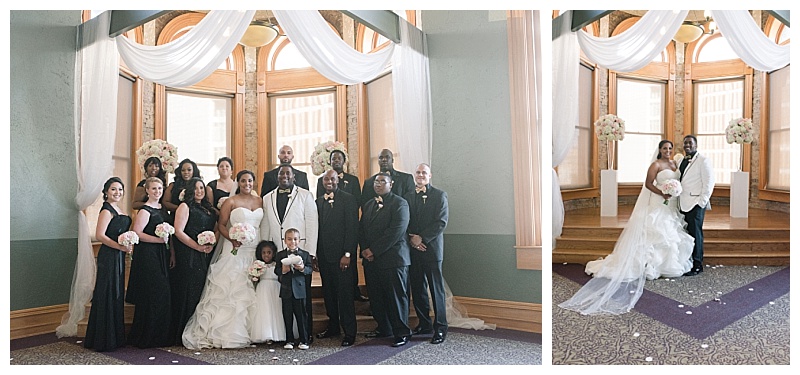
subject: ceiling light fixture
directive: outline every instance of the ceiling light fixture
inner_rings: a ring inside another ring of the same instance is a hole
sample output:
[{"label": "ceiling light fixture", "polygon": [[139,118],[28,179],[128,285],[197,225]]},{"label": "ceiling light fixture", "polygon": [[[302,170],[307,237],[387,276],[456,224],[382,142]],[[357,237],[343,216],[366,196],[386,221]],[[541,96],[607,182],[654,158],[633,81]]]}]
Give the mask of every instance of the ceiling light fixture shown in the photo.
[{"label": "ceiling light fixture", "polygon": [[[704,11],[703,18],[695,17],[691,20],[684,21],[681,25],[673,38],[677,42],[684,43],[684,44],[693,42],[700,38],[703,34],[710,35],[716,31],[716,25],[708,11]],[[689,11],[692,12],[700,12],[698,11]]]},{"label": "ceiling light fixture", "polygon": [[266,21],[252,21],[246,30],[239,43],[245,46],[254,48],[263,46],[268,44],[275,40],[279,35],[279,33],[276,26]]}]

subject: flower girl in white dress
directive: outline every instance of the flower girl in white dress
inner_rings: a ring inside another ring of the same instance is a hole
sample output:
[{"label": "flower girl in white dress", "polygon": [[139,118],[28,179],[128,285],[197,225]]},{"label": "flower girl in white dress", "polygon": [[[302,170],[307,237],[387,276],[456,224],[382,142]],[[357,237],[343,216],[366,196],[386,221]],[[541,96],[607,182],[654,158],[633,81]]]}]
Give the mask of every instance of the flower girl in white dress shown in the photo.
[{"label": "flower girl in white dress", "polygon": [[281,299],[279,295],[280,289],[280,285],[277,274],[274,273],[275,262],[274,258],[277,251],[276,245],[271,241],[261,241],[256,248],[256,259],[263,261],[267,265],[256,287],[256,298],[254,318],[252,323],[250,335],[251,339],[254,343],[261,343],[265,342],[269,343],[282,341],[286,340],[285,324],[282,315]]}]

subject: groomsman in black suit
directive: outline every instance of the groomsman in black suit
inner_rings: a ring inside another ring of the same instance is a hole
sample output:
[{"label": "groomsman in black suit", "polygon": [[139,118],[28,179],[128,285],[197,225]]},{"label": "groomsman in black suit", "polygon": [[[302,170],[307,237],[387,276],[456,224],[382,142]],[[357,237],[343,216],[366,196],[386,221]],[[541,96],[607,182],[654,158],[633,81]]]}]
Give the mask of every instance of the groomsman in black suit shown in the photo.
[{"label": "groomsman in black suit", "polygon": [[345,335],[341,346],[352,346],[355,340],[356,328],[356,320],[352,285],[354,276],[351,271],[357,263],[352,261],[358,247],[358,204],[353,196],[339,188],[338,172],[332,169],[323,174],[321,178],[325,191],[316,198],[319,223],[317,250],[318,265],[321,277],[326,311],[329,318],[327,329],[317,334],[317,339],[338,336],[340,323]]},{"label": "groomsman in black suit", "polygon": [[406,200],[392,192],[392,175],[382,172],[375,176],[373,187],[377,196],[366,202],[362,207],[359,241],[363,266],[368,290],[373,317],[378,324],[377,330],[369,333],[366,337],[382,337],[395,336],[392,346],[397,347],[407,344],[411,331],[408,325],[409,302],[408,291],[408,268],[410,264],[410,254],[406,232],[409,221],[409,209]]},{"label": "groomsman in black suit", "polygon": [[[346,162],[346,156],[343,151],[333,150],[330,155],[330,164],[332,168],[338,175],[338,189],[348,193],[354,197],[358,208],[361,204],[361,186],[358,177],[344,172],[344,166]],[[353,281],[353,292],[354,300],[364,302],[369,299],[361,294],[358,284],[358,271],[355,265],[349,269],[353,274],[352,283]],[[323,184],[324,175],[318,179],[316,196],[319,197],[325,194],[326,190]]]},{"label": "groomsman in black suit", "polygon": [[[409,272],[409,280],[414,307],[420,324],[413,330],[413,334],[433,334],[431,344],[441,344],[445,339],[448,326],[446,316],[444,282],[442,272],[443,250],[443,233],[448,221],[448,202],[446,192],[431,186],[430,181],[432,175],[429,165],[422,163],[416,168],[414,177],[416,186],[414,191],[407,193],[405,197],[409,204],[410,212],[410,222],[407,230],[411,248],[411,264]],[[429,287],[434,309],[434,319],[432,323],[430,316],[430,305],[428,295]]]},{"label": "groomsman in black suit", "polygon": [[[393,166],[393,152],[387,149],[383,149],[379,155],[378,161],[380,169],[380,173],[388,173],[391,177],[394,185],[391,189],[391,192],[403,198],[407,192],[414,190],[414,177],[410,174],[395,170]],[[366,180],[363,186],[361,202],[362,205],[375,197],[376,193],[373,187],[375,179],[378,174],[376,174]]]},{"label": "groomsman in black suit", "polygon": [[[280,148],[278,156],[280,162],[278,167],[274,169],[264,173],[263,182],[262,180],[260,196],[263,198],[268,193],[278,187],[278,174],[281,164],[291,164],[294,157],[293,150],[290,146],[285,145]],[[310,190],[307,175],[305,172],[292,168],[295,179],[294,184],[307,190]]]}]

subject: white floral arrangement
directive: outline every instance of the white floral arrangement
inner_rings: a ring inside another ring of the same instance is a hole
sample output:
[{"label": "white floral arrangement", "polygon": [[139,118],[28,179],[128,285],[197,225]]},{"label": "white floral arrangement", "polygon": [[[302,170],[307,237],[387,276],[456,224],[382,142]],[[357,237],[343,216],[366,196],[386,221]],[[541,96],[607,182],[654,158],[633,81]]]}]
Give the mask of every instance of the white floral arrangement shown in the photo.
[{"label": "white floral arrangement", "polygon": [[217,208],[221,210],[224,202],[230,197],[221,197],[217,204]]},{"label": "white floral arrangement", "polygon": [[[256,237],[256,230],[251,224],[242,222],[234,224],[229,231],[230,238],[243,244],[249,244],[253,242]],[[238,252],[238,247],[234,247],[231,252],[231,254],[236,255]]]},{"label": "white floral arrangement", "polygon": [[737,143],[737,144],[752,143],[755,139],[755,131],[751,118],[738,118],[736,119],[730,120],[725,132],[726,136],[726,140],[728,144]]},{"label": "white floral arrangement", "polygon": [[127,231],[118,236],[118,240],[117,241],[120,245],[125,246],[129,246],[134,245],[139,243],[139,238],[137,234],[133,231]]},{"label": "white floral arrangement", "polygon": [[[163,238],[167,238],[175,233],[174,227],[173,227],[169,224],[165,222],[162,223],[157,225],[155,229],[155,232],[156,236]],[[167,241],[166,246],[166,248],[169,249],[169,244]]]},{"label": "white floral arrangement", "polygon": [[204,231],[199,234],[198,235],[198,244],[201,245],[208,245],[206,244],[212,245],[216,243],[216,239],[215,235],[213,231]]},{"label": "white floral arrangement", "polygon": [[255,284],[259,281],[261,276],[265,273],[266,267],[266,263],[260,260],[256,259],[248,268],[248,274],[255,287]]},{"label": "white floral arrangement", "polygon": [[[674,179],[670,179],[665,181],[663,185],[659,188],[663,193],[670,195],[674,197],[680,195],[682,192],[682,185],[678,180]],[[666,198],[663,203],[668,206],[668,201]]]},{"label": "white floral arrangement", "polygon": [[155,139],[145,142],[136,152],[137,158],[137,162],[140,168],[144,170],[144,164],[147,159],[151,157],[157,157],[161,161],[163,170],[169,173],[173,173],[178,164],[177,147],[161,139]]},{"label": "white floral arrangement", "polygon": [[337,150],[343,152],[347,158],[346,148],[343,142],[335,141],[328,141],[317,144],[310,158],[313,173],[318,176],[331,169],[330,162],[330,155],[332,151]]},{"label": "white floral arrangement", "polygon": [[596,135],[600,141],[620,141],[624,139],[625,133],[625,121],[613,114],[608,114],[600,117],[594,123]]}]

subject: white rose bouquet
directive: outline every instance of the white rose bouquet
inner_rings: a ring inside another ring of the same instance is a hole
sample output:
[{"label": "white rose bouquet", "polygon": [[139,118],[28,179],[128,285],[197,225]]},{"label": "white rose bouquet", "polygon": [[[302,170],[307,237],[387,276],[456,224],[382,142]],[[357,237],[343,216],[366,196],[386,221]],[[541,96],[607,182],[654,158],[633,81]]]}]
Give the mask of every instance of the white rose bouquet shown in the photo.
[{"label": "white rose bouquet", "polygon": [[248,268],[248,275],[255,286],[259,281],[261,276],[265,273],[266,267],[266,263],[260,260],[256,259]]},{"label": "white rose bouquet", "polygon": [[[675,179],[670,179],[665,181],[663,185],[659,188],[664,194],[668,194],[674,197],[680,195],[682,191],[682,187],[680,182]],[[668,201],[666,198],[663,203],[668,206]]]},{"label": "white rose bouquet", "polygon": [[[156,236],[163,238],[168,238],[169,236],[174,234],[175,232],[174,228],[169,224],[165,222],[164,223],[158,224],[156,227],[155,232]],[[168,241],[166,244],[166,248],[169,249],[169,244]]]},{"label": "white rose bouquet", "polygon": [[212,245],[216,243],[216,239],[215,235],[213,231],[205,231],[198,234],[198,244],[201,245],[208,245],[206,244]]},{"label": "white rose bouquet", "polygon": [[[255,229],[251,224],[247,223],[235,223],[229,231],[229,235],[232,239],[240,242],[243,244],[248,244],[253,242],[256,237],[256,233]],[[238,247],[234,247],[231,252],[234,255],[236,255],[238,251]]]}]

